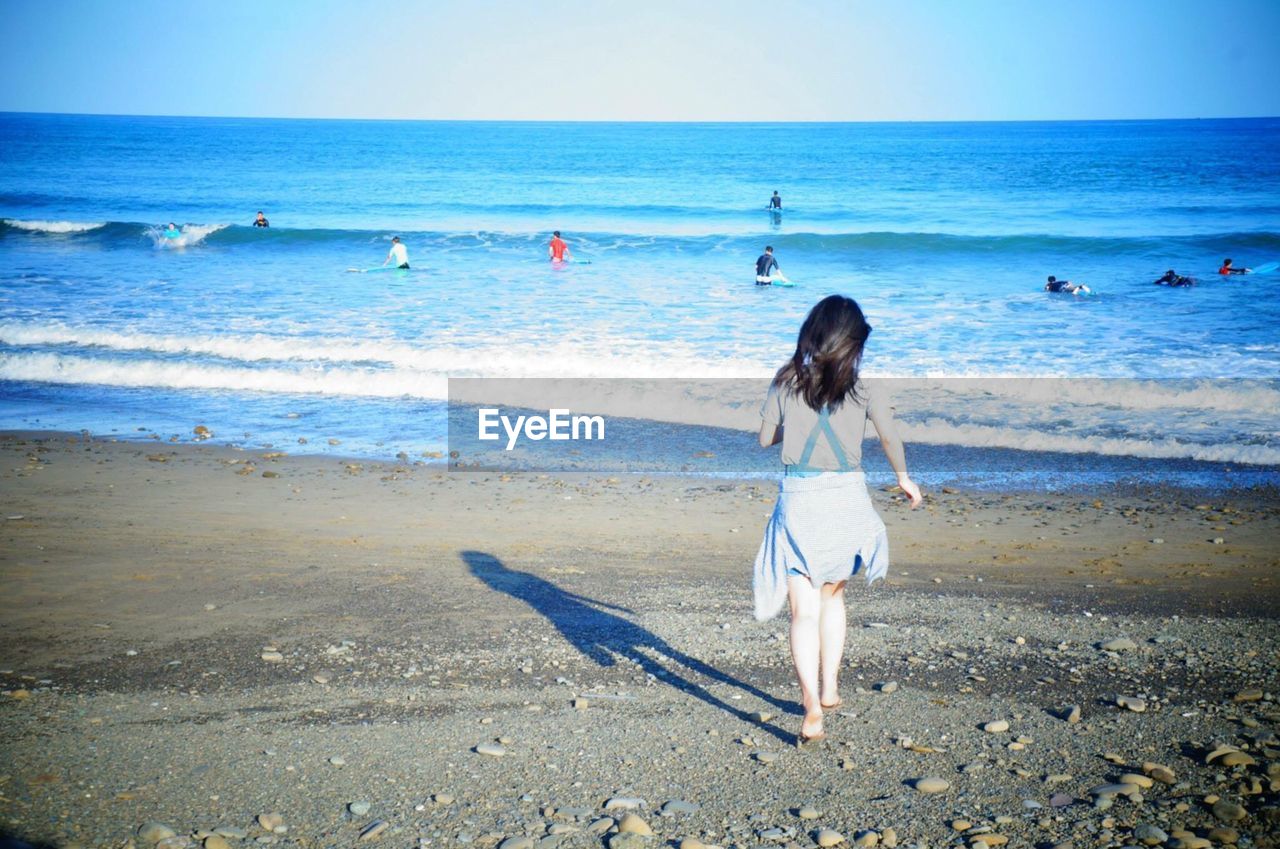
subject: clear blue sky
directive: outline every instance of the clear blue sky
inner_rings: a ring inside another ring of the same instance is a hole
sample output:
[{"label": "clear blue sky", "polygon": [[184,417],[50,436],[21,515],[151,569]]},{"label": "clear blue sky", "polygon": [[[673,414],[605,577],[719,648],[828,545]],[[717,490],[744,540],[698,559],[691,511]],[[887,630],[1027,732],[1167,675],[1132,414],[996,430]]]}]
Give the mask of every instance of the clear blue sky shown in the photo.
[{"label": "clear blue sky", "polygon": [[400,2],[112,0],[4,0],[0,8],[0,111],[297,117],[620,120],[964,120],[1280,116],[1280,0],[633,0],[404,0]]}]

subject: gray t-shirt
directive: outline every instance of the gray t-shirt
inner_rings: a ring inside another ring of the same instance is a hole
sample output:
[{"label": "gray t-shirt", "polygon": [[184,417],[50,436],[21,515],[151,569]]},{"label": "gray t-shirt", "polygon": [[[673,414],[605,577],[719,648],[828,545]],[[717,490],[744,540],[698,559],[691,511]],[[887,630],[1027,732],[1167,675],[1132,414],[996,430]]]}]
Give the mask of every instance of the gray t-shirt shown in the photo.
[{"label": "gray t-shirt", "polygon": [[[859,468],[866,422],[869,417],[880,434],[887,433],[892,421],[890,410],[885,401],[869,382],[859,380],[857,399],[847,398],[829,417],[832,428],[844,449],[846,460],[851,467]],[[795,465],[799,463],[811,432],[818,427],[819,413],[808,406],[803,397],[788,388],[783,389],[772,384],[760,412],[764,422],[783,427],[781,458],[784,465]],[[820,434],[808,463],[812,468],[834,471],[841,467],[825,434]]]}]

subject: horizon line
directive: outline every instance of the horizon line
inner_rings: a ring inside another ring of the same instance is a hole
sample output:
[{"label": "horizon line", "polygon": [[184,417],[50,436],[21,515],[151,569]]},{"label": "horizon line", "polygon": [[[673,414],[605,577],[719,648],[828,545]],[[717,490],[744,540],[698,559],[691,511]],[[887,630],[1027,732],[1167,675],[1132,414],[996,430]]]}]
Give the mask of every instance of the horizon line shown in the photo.
[{"label": "horizon line", "polygon": [[1171,117],[1083,118],[1019,118],[939,119],[854,119],[767,121],[740,119],[657,119],[553,118],[441,118],[385,117],[293,116],[139,113],[76,112],[0,109],[0,115],[30,115],[72,117],[142,118],[178,118],[202,120],[293,121],[347,121],[425,123],[516,123],[539,124],[692,124],[797,125],[832,124],[919,124],[1028,123],[1093,123],[1183,121],[1260,120],[1277,119],[1280,115],[1248,115]]}]

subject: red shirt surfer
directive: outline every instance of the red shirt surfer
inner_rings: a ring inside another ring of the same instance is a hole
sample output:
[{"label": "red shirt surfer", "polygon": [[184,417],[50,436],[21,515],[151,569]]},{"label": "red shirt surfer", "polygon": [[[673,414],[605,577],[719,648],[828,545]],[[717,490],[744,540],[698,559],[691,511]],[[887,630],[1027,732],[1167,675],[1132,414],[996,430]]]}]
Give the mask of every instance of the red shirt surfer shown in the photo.
[{"label": "red shirt surfer", "polygon": [[569,251],[566,242],[561,239],[560,231],[554,231],[552,239],[549,244],[549,255],[551,260],[557,262],[563,262],[567,260],[569,256]]}]

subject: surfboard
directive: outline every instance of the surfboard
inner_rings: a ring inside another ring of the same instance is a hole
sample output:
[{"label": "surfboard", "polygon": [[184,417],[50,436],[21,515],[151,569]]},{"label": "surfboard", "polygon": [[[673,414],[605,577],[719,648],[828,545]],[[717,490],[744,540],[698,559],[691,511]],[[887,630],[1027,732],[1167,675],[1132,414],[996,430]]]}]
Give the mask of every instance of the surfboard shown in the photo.
[{"label": "surfboard", "polygon": [[359,268],[351,267],[346,270],[350,273],[372,273],[398,271],[410,271],[414,269],[402,269],[397,266],[389,266],[383,266],[368,268]]},{"label": "surfboard", "polygon": [[1251,273],[1256,274],[1268,274],[1280,269],[1280,262],[1269,262],[1252,268]]}]

